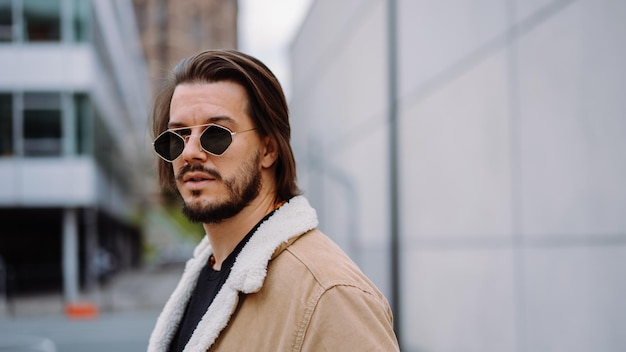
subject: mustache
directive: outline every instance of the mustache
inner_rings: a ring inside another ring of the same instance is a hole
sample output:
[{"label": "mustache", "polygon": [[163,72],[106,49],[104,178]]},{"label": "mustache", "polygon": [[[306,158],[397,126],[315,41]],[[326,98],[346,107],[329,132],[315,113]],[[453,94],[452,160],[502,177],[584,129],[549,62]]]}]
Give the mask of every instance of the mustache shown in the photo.
[{"label": "mustache", "polygon": [[176,181],[182,181],[186,173],[191,172],[202,172],[210,175],[219,181],[222,181],[222,176],[217,170],[204,167],[204,165],[200,164],[186,164],[181,168],[176,176]]}]

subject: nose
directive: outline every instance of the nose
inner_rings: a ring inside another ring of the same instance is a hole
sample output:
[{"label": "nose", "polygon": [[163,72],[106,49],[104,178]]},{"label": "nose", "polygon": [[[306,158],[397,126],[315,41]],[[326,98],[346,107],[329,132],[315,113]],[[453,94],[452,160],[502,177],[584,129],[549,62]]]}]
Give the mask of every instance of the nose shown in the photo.
[{"label": "nose", "polygon": [[201,148],[199,135],[192,134],[183,137],[185,141],[183,151],[181,156],[185,162],[190,163],[194,162],[203,161],[207,159],[207,153]]}]

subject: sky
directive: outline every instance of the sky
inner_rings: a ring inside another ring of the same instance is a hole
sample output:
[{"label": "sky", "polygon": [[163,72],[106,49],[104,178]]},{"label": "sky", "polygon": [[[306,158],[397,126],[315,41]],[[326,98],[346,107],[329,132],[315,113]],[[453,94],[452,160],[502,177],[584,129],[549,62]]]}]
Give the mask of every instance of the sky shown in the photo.
[{"label": "sky", "polygon": [[291,92],[289,61],[289,46],[301,24],[313,0],[239,0],[239,49],[263,61],[274,73],[278,78],[289,100]]}]

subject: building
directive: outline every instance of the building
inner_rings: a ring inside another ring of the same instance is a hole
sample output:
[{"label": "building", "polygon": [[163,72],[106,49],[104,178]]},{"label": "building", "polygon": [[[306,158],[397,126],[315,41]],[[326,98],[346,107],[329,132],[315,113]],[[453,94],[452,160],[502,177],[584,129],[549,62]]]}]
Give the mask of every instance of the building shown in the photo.
[{"label": "building", "polygon": [[133,0],[136,11],[142,46],[149,68],[149,74],[154,85],[158,87],[159,83],[181,59],[207,49],[233,49],[237,47],[237,28],[238,4],[237,0],[188,0],[184,1],[166,0]]},{"label": "building", "polygon": [[67,0],[2,0],[0,4],[0,258],[4,270],[0,270],[0,280],[5,281],[9,296],[43,289],[62,290],[66,303],[81,300],[81,293],[93,287],[95,282],[116,271],[140,264],[142,250],[141,219],[145,196],[154,184],[145,174],[151,173],[150,141],[147,131],[150,84],[131,1]]},{"label": "building", "polygon": [[291,46],[293,89],[291,106],[294,144],[302,188],[319,212],[322,229],[335,238],[392,300],[403,351],[617,351],[626,350],[626,338],[621,327],[626,326],[626,208],[626,99],[626,44],[626,2],[605,0],[540,1],[478,0],[448,1],[378,0],[333,1],[316,0]]}]

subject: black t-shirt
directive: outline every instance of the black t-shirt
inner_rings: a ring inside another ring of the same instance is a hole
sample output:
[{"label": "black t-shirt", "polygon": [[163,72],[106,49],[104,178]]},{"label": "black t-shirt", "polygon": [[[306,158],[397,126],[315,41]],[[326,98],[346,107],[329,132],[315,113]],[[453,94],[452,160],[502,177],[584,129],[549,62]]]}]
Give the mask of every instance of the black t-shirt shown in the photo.
[{"label": "black t-shirt", "polygon": [[224,261],[219,271],[214,270],[210,264],[210,257],[205,264],[198,277],[196,284],[178,328],[177,332],[170,344],[168,352],[177,352],[182,351],[192,335],[196,327],[204,315],[217,294],[227,279],[237,256],[256,230],[264,221],[270,217],[273,211],[255,225],[253,229],[242,239],[233,251]]}]

